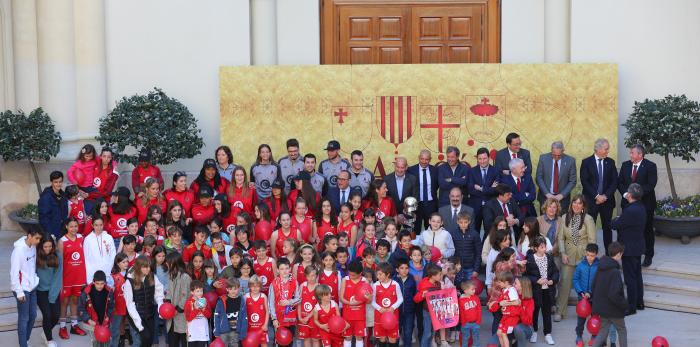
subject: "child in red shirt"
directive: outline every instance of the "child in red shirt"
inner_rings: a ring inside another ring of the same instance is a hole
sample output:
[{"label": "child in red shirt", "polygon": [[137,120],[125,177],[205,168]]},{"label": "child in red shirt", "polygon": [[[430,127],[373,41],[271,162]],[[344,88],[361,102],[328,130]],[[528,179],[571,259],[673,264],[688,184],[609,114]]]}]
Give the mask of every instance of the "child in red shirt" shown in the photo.
[{"label": "child in red shirt", "polygon": [[391,313],[395,320],[399,322],[399,312],[397,309],[402,305],[403,301],[402,291],[398,283],[391,279],[392,267],[388,262],[383,262],[378,264],[376,273],[377,279],[373,286],[373,291],[374,295],[372,305],[374,308],[374,321],[380,324],[375,324],[374,334],[379,340],[383,344],[391,346],[398,346],[399,324],[393,329],[385,329],[380,322],[381,316],[386,313]]},{"label": "child in red shirt", "polygon": [[498,273],[497,273],[494,282],[498,287],[502,288],[501,293],[497,301],[502,313],[502,317],[498,327],[497,335],[502,346],[510,346],[508,334],[511,334],[520,320],[521,308],[521,302],[517,291],[513,285],[514,279],[512,272],[508,271],[503,271]]},{"label": "child in red shirt", "polygon": [[369,287],[369,283],[362,277],[363,269],[362,262],[355,260],[348,265],[348,276],[343,279],[340,292],[340,300],[343,305],[343,316],[350,326],[344,333],[345,340],[347,345],[351,341],[353,336],[356,337],[356,347],[363,347],[363,339],[366,334],[366,304],[371,298],[371,290],[367,292],[366,287]]},{"label": "child in red shirt", "polygon": [[256,333],[260,333],[260,340],[259,342],[261,347],[267,347],[268,333],[267,334],[269,320],[267,296],[263,293],[260,292],[263,284],[258,275],[252,275],[248,284],[250,292],[244,295],[246,306],[248,326],[248,335]]},{"label": "child in red shirt", "polygon": [[470,336],[471,336],[474,347],[479,345],[479,329],[481,322],[481,305],[479,297],[475,293],[475,284],[470,280],[466,280],[461,283],[461,288],[463,292],[459,299],[460,320],[462,344],[462,347],[466,347]]},{"label": "child in red shirt", "polygon": [[187,336],[188,346],[201,347],[207,346],[210,339],[209,323],[208,320],[211,316],[211,310],[206,300],[203,296],[204,292],[204,282],[197,280],[193,280],[190,285],[191,296],[185,304],[184,312],[187,323]]},{"label": "child in red shirt", "polygon": [[270,312],[274,328],[287,327],[294,335],[297,319],[296,307],[300,300],[297,296],[297,283],[291,275],[291,269],[289,260],[285,258],[280,258],[277,263],[278,277],[276,277],[270,286],[269,293],[269,298]]},{"label": "child in red shirt", "polygon": [[425,266],[424,271],[425,276],[418,284],[416,294],[412,300],[416,303],[423,303],[422,307],[423,311],[423,322],[418,324],[423,324],[423,335],[421,339],[421,346],[429,345],[433,337],[433,329],[429,311],[428,310],[428,304],[425,298],[427,292],[433,291],[441,289],[442,271],[437,265],[430,263]]},{"label": "child in red shirt", "polygon": [[298,311],[298,323],[299,329],[298,338],[304,341],[304,347],[317,346],[320,338],[319,330],[314,323],[313,316],[313,311],[316,306],[318,301],[315,295],[315,290],[318,285],[319,270],[317,266],[313,264],[304,267],[305,282],[301,283],[299,291],[301,300]]},{"label": "child in red shirt", "polygon": [[[343,344],[343,337],[339,334],[332,333],[329,328],[328,323],[333,316],[340,316],[340,311],[336,302],[331,299],[331,289],[328,285],[320,284],[315,288],[314,293],[318,301],[313,313],[313,318],[314,324],[320,329],[321,343],[322,347],[341,347]],[[345,322],[344,332],[351,327],[349,323]]]}]

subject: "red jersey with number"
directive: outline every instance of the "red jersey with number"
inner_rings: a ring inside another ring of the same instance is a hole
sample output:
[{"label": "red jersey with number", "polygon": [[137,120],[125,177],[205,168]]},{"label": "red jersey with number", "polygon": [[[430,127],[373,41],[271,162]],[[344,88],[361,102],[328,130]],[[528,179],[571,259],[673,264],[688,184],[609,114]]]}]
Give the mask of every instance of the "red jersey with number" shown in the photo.
[{"label": "red jersey with number", "polygon": [[334,302],[339,302],[339,292],[338,292],[340,277],[337,271],[332,271],[329,275],[326,270],[322,270],[319,277],[319,283],[329,286],[331,289],[331,297]]},{"label": "red jersey with number", "polygon": [[253,269],[255,273],[260,279],[262,283],[262,293],[268,292],[271,284],[274,279],[274,273],[273,262],[272,258],[268,257],[264,263],[260,264],[258,260],[254,260]]},{"label": "red jersey with number", "polygon": [[138,198],[135,200],[135,204],[138,211],[138,220],[140,225],[143,225],[148,215],[148,210],[150,206],[156,205],[160,207],[164,215],[167,210],[165,198],[161,199],[157,198],[151,199],[144,203],[143,198]]},{"label": "red jersey with number", "polygon": [[[311,317],[313,313],[313,309],[317,303],[317,299],[314,294],[314,290],[310,290],[307,282],[303,282],[300,286],[301,298],[299,309],[301,310],[301,314],[303,318]],[[312,318],[304,325],[315,327],[315,325]]]},{"label": "red jersey with number", "polygon": [[327,221],[323,219],[321,219],[321,225],[317,225],[317,234],[320,239],[323,240],[324,236],[329,235],[337,235],[338,229],[337,231],[337,227],[332,225],[330,221]]},{"label": "red jersey with number", "polygon": [[290,277],[286,280],[278,277],[273,280],[272,286],[274,290],[274,298],[271,299],[275,301],[275,309],[276,317],[281,327],[282,326],[292,326],[296,324],[297,316],[296,306],[288,305],[280,305],[279,303],[283,300],[292,300],[297,290],[297,282]]},{"label": "red jersey with number", "polygon": [[68,204],[69,206],[69,217],[75,218],[78,223],[78,234],[85,236],[91,231],[89,230],[85,230],[86,223],[88,218],[88,214],[85,210],[84,204],[84,200],[77,200],[77,202],[73,202],[69,200]]},{"label": "red jersey with number", "polygon": [[165,198],[168,204],[172,201],[178,201],[182,205],[183,211],[185,218],[189,218],[191,215],[191,209],[195,201],[195,194],[191,190],[177,191],[173,189],[169,189],[164,192]]},{"label": "red jersey with number", "polygon": [[348,321],[358,321],[366,319],[366,304],[364,303],[365,297],[363,294],[363,288],[369,284],[363,277],[357,282],[353,282],[347,275],[343,280],[345,284],[343,295],[343,298],[348,301],[352,301],[353,300],[361,303],[358,305],[351,305],[347,304],[343,306],[343,317]]},{"label": "red jersey with number", "polygon": [[[389,308],[393,305],[398,301],[398,297],[397,290],[400,290],[398,283],[392,280],[391,280],[385,288],[385,285],[377,281],[374,286],[376,303],[383,308]],[[381,317],[381,313],[375,309],[374,312],[374,318],[375,322],[379,322]],[[397,322],[399,318],[399,309],[393,311],[393,313]]]},{"label": "red jersey with number", "polygon": [[215,215],[216,211],[212,203],[207,206],[204,206],[198,203],[197,203],[192,206],[191,211],[191,217],[193,221],[195,227],[199,225],[203,225],[205,226],[211,222]]},{"label": "red jersey with number", "polygon": [[247,196],[244,196],[242,187],[234,187],[232,195],[228,194],[227,196],[229,203],[232,207],[237,207],[242,210],[247,212],[250,216],[254,216],[254,208],[257,203],[257,194],[255,188],[248,188]]},{"label": "red jersey with number", "polygon": [[111,205],[108,210],[109,220],[109,228],[107,228],[113,238],[118,239],[128,234],[128,225],[127,223],[129,219],[136,217],[137,213],[136,208],[132,207],[124,214],[119,214],[114,212]]},{"label": "red jersey with number", "polygon": [[77,234],[75,239],[71,240],[65,235],[60,239],[63,245],[63,251],[62,255],[63,259],[63,287],[82,286],[86,284],[86,272],[83,245],[83,235]]},{"label": "red jersey with number", "polygon": [[354,221],[350,221],[346,224],[345,225],[343,221],[339,221],[338,225],[337,226],[337,234],[341,234],[339,233],[344,232],[348,235],[348,239],[350,239],[352,235],[352,228],[357,226],[355,222]]},{"label": "red jersey with number", "polygon": [[296,215],[291,218],[291,225],[300,231],[303,242],[309,243],[310,238],[312,234],[313,223],[312,219],[308,217],[304,217],[302,220],[298,220]]},{"label": "red jersey with number", "polygon": [[265,322],[266,312],[265,306],[267,305],[267,298],[265,294],[261,293],[257,299],[253,298],[250,293],[246,293],[244,297],[245,298],[247,314],[248,328],[250,330],[260,330]]}]

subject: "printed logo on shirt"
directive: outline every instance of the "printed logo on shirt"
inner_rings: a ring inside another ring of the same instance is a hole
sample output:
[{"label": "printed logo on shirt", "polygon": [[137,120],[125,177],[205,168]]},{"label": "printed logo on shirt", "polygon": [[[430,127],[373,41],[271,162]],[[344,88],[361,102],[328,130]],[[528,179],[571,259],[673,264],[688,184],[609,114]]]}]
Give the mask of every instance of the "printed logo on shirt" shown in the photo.
[{"label": "printed logo on shirt", "polygon": [[306,304],[305,302],[303,308],[305,312],[311,312],[313,307],[312,308],[312,304],[310,302],[306,302]]},{"label": "printed logo on shirt", "polygon": [[391,300],[388,298],[384,298],[383,300],[382,298],[381,305],[386,308],[387,308],[391,306]]},{"label": "printed logo on shirt", "polygon": [[286,178],[286,179],[287,184],[290,188],[293,182],[294,175],[288,175]]},{"label": "printed logo on shirt", "polygon": [[239,209],[243,209],[244,207],[243,203],[241,202],[243,201],[238,200],[233,203],[233,206],[239,208]]},{"label": "printed logo on shirt", "polygon": [[77,216],[78,219],[82,220],[84,217],[84,212],[82,211],[78,211]]},{"label": "printed logo on shirt", "polygon": [[260,315],[257,313],[253,313],[251,316],[251,321],[255,323],[257,323],[260,319]]},{"label": "printed logo on shirt", "polygon": [[144,184],[148,179],[153,178],[150,176],[146,176],[143,181]]},{"label": "printed logo on shirt", "polygon": [[268,280],[266,276],[262,275],[261,274],[260,279],[261,281],[263,286],[267,284]]},{"label": "printed logo on shirt", "polygon": [[127,227],[127,220],[124,218],[119,218],[117,221],[117,226],[122,229]]},{"label": "printed logo on shirt", "polygon": [[232,224],[230,225],[228,225],[226,229],[229,234],[232,234],[234,232],[236,225]]},{"label": "printed logo on shirt", "polygon": [[330,181],[332,185],[336,185],[337,183],[337,177],[339,176],[335,175],[333,175],[330,177]]},{"label": "printed logo on shirt", "polygon": [[100,187],[101,183],[101,179],[99,177],[95,177],[93,181],[93,186],[97,188],[98,187]]},{"label": "printed logo on shirt", "polygon": [[376,213],[376,217],[378,220],[382,220],[385,216],[385,215],[382,211],[378,210]]},{"label": "printed logo on shirt", "polygon": [[80,253],[78,252],[73,252],[71,255],[71,259],[75,261],[79,260],[80,258]]},{"label": "printed logo on shirt", "polygon": [[261,188],[265,189],[269,189],[271,186],[270,181],[266,179],[263,179],[260,183]]}]

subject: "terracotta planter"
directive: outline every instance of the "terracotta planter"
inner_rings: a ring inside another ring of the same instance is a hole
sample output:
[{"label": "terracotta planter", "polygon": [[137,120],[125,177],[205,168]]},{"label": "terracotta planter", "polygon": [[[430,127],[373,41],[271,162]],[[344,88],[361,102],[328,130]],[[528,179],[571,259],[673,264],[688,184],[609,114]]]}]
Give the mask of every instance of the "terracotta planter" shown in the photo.
[{"label": "terracotta planter", "polygon": [[19,224],[24,231],[28,232],[32,230],[38,230],[40,233],[42,230],[39,224],[38,220],[32,219],[26,219],[19,216],[18,215],[19,210],[15,210],[9,214],[9,218],[13,221]]},{"label": "terracotta planter", "polygon": [[682,244],[686,244],[690,243],[690,238],[700,235],[700,217],[664,217],[654,215],[654,227],[657,232],[672,238],[680,239]]}]

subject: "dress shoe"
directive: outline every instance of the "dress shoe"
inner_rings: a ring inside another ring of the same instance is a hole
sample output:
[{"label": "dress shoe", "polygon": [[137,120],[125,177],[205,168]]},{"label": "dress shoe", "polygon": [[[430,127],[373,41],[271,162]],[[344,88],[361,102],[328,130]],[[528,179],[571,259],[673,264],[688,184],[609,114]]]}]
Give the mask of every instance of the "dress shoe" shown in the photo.
[{"label": "dress shoe", "polygon": [[645,258],[642,264],[642,267],[647,267],[651,266],[652,262],[652,258],[650,257],[645,257]]},{"label": "dress shoe", "polygon": [[645,305],[642,303],[643,304],[638,304],[637,306],[637,310],[643,310],[645,309]]},{"label": "dress shoe", "polygon": [[637,312],[636,308],[635,310],[630,310],[628,309],[625,314],[625,316],[629,316],[633,315],[637,313]]}]

